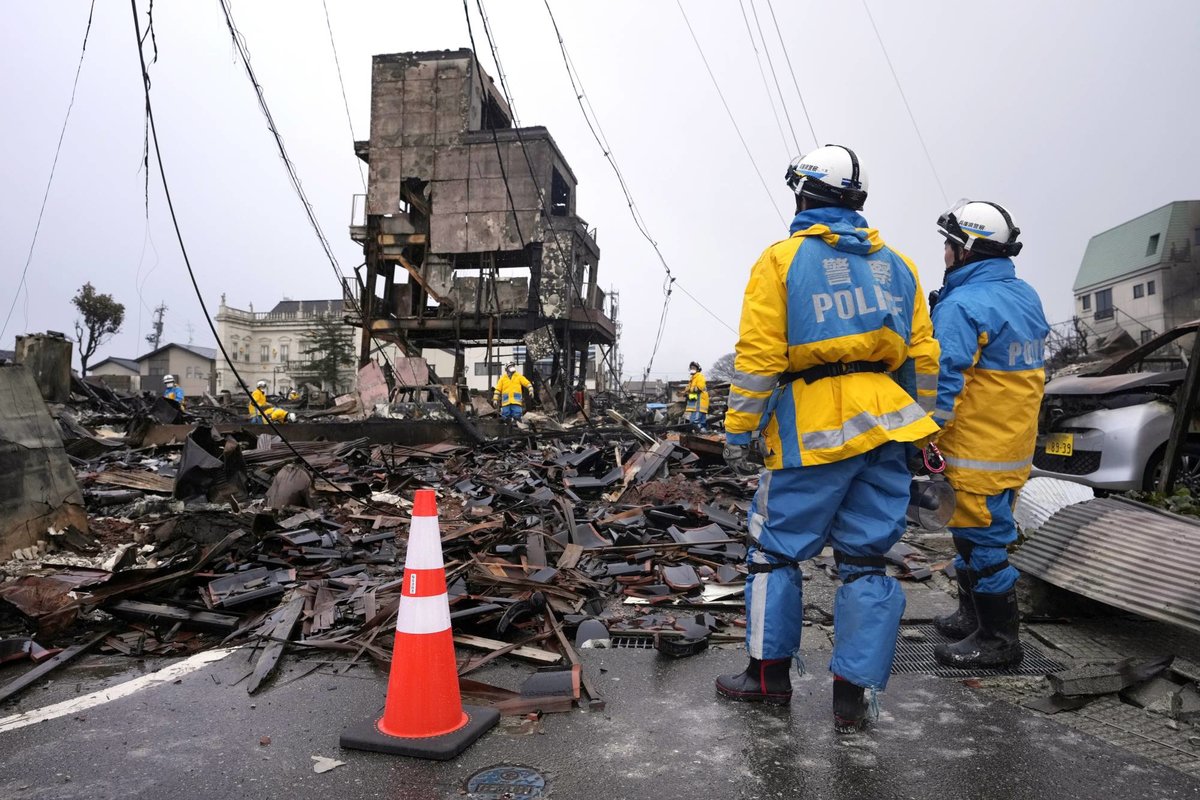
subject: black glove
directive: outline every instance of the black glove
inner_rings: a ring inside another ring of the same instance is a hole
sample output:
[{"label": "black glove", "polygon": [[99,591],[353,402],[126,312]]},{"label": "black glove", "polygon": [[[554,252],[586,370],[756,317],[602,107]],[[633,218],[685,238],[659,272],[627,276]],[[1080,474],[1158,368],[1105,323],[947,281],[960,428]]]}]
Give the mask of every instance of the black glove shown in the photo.
[{"label": "black glove", "polygon": [[727,444],[723,448],[723,457],[725,462],[737,475],[748,476],[757,474],[760,470],[750,461],[750,447],[746,445]]}]

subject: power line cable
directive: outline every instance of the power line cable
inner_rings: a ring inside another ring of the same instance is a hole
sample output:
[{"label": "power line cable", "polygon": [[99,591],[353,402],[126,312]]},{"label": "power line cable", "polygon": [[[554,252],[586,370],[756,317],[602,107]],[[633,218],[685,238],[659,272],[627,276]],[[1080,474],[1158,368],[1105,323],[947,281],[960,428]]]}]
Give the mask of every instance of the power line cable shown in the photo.
[{"label": "power line cable", "polygon": [[[581,77],[570,55],[548,0],[543,1],[553,26],[570,82],[578,104],[590,131],[617,178],[628,208],[638,230],[655,251],[666,273],[668,282],[664,289],[665,298],[664,307],[669,303],[670,291],[677,284],[690,299],[719,323],[732,331],[726,322],[678,284],[656,240],[651,234],[639,210],[604,132],[598,116],[588,96]],[[660,314],[659,330],[646,371],[648,376],[665,326],[665,312]]]},{"label": "power line cable", "polygon": [[[745,26],[746,31],[755,54],[758,69],[762,83],[768,99],[785,152],[790,160],[792,153],[787,153],[790,149],[776,105],[768,84],[762,62],[762,57],[749,24],[749,20],[745,10],[744,0],[739,0],[739,5]],[[764,50],[766,45],[764,40]]]},{"label": "power line cable", "polygon": [[781,222],[786,226],[787,222],[777,205],[775,199],[752,155],[751,151],[717,81],[702,47],[692,27],[682,4],[681,0],[675,0],[694,43],[700,55],[709,76],[713,84],[751,164],[760,181],[760,182]]},{"label": "power line cable", "polygon": [[82,66],[88,43],[94,14],[95,0],[92,0],[86,26],[68,105],[60,133],[45,190],[43,196],[32,239],[24,266],[3,325],[0,329],[0,341],[5,333],[23,289],[27,300],[26,275],[31,264],[61,151],[74,102]]},{"label": "power line cable", "polygon": [[925,141],[887,50],[869,7],[867,0],[862,0],[863,7],[870,21],[884,56],[917,136],[919,140],[932,173],[939,188],[945,204],[949,205],[948,196]]},{"label": "power line cable", "polygon": [[749,0],[759,37],[762,42],[767,61],[777,93],[791,132],[796,151],[796,155],[800,155],[800,147],[795,132],[795,127],[791,119],[788,105],[784,99],[772,58],[763,32],[754,0]]},{"label": "power line cable", "polygon": [[380,509],[344,490],[332,481],[327,479],[305,459],[253,398],[253,394],[239,372],[220,338],[200,288],[184,242],[166,176],[157,134],[150,92],[151,83],[145,59],[136,0],[130,0],[141,69],[145,103],[145,111],[149,135],[148,144],[152,143],[155,161],[160,177],[168,210],[180,249],[181,255],[193,289],[204,315],[205,320],[225,360],[236,380],[271,430],[292,453],[310,476],[324,480],[338,492],[367,507],[386,513],[386,509]]},{"label": "power line cable", "polygon": [[739,332],[731,326],[722,318],[706,306],[686,289],[683,284],[677,281],[675,286],[711,316],[720,324],[736,336]]},{"label": "power line cable", "polygon": [[804,115],[814,142],[814,147],[820,146],[810,115],[797,79],[795,70],[791,61],[790,56],[774,11],[772,0],[767,0],[773,23],[791,75],[794,86],[801,104]]},{"label": "power line cable", "polygon": [[[326,0],[322,0],[322,4],[332,52],[344,106],[347,121],[351,136],[352,144],[355,140],[354,130],[339,59],[332,29],[330,17]],[[355,155],[355,159],[364,191],[367,192],[367,182],[361,159]]]}]

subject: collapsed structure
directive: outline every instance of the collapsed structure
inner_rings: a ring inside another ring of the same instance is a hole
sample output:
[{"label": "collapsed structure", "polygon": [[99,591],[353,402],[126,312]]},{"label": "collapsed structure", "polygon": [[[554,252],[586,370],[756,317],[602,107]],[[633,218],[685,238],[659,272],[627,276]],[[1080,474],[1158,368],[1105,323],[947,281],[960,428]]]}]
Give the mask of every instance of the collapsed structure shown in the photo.
[{"label": "collapsed structure", "polygon": [[454,384],[462,385],[468,347],[496,348],[501,345],[525,344],[525,373],[531,374],[537,361],[552,358],[550,381],[559,399],[584,380],[591,346],[606,348],[611,362],[618,337],[615,296],[608,298],[598,285],[599,248],[594,233],[576,212],[576,176],[544,127],[514,127],[510,108],[469,49],[377,55],[373,60],[370,140],[356,142],[356,154],[370,165],[363,217],[351,227],[351,237],[364,247],[365,271],[351,295],[360,297],[362,334],[360,364],[369,361],[373,338],[398,344],[413,356],[424,348],[454,349]]}]

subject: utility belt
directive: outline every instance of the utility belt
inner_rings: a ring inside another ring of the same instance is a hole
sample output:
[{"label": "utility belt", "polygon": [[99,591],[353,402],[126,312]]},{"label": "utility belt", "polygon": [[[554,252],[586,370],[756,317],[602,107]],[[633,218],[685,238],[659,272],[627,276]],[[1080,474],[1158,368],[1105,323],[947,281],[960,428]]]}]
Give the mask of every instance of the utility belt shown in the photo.
[{"label": "utility belt", "polygon": [[778,379],[779,385],[784,386],[801,379],[807,384],[811,384],[822,379],[857,373],[885,373],[890,371],[885,363],[880,361],[862,361],[840,362],[821,364],[801,371],[781,373]]}]

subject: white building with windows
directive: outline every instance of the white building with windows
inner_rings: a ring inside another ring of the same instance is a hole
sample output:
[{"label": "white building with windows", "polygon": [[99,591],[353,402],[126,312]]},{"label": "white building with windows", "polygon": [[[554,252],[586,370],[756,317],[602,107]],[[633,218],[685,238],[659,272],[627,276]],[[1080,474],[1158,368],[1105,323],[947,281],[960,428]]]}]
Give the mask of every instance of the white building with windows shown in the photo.
[{"label": "white building with windows", "polygon": [[1200,200],[1173,202],[1091,237],[1074,284],[1075,312],[1093,350],[1118,341],[1141,343],[1182,323],[1200,317]]},{"label": "white building with windows", "polygon": [[[244,381],[252,388],[260,379],[268,382],[270,394],[282,394],[305,383],[322,384],[312,369],[313,354],[304,352],[311,348],[311,330],[320,320],[327,319],[343,325],[352,363],[341,368],[336,386],[321,386],[329,391],[344,392],[354,387],[357,361],[356,329],[343,324],[343,303],[342,299],[309,301],[284,299],[267,312],[256,312],[252,305],[246,310],[229,307],[223,294],[215,320],[219,336]],[[217,391],[241,391],[235,377],[218,350],[215,382]]]}]

